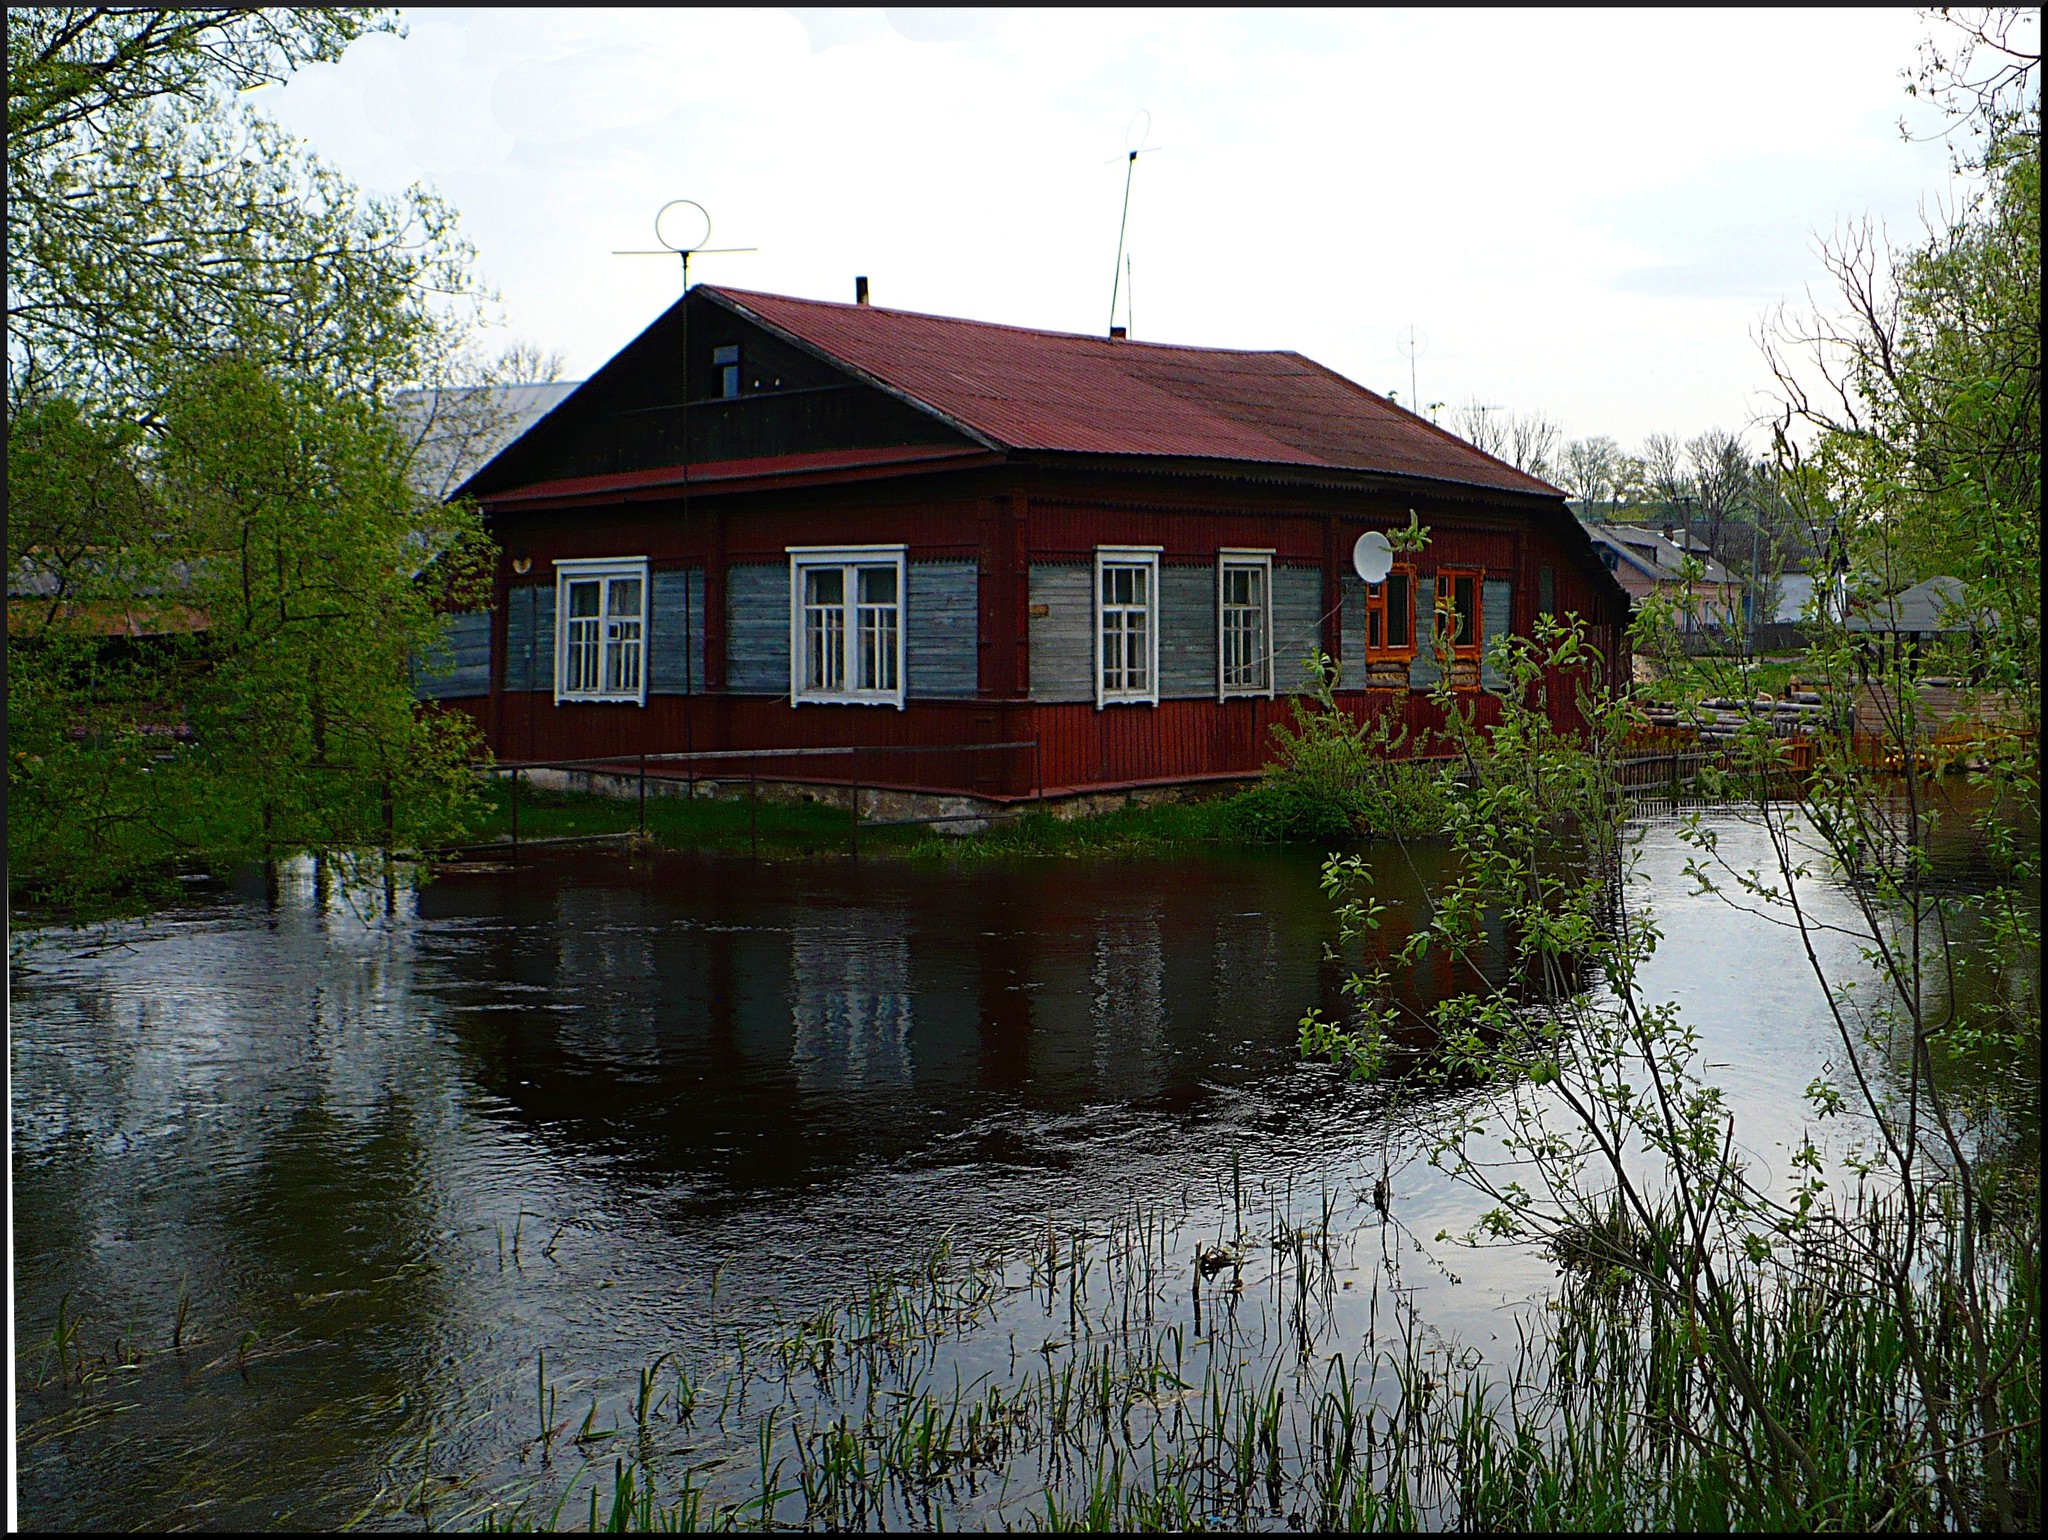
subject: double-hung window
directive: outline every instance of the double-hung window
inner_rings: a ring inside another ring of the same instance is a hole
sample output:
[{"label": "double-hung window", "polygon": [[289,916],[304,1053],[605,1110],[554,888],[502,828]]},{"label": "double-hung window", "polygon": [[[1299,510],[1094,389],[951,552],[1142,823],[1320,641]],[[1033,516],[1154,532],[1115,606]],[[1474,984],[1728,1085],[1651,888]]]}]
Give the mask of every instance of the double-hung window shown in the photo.
[{"label": "double-hung window", "polygon": [[1481,606],[1483,574],[1479,571],[1443,569],[1435,575],[1438,648],[1447,647],[1454,661],[1475,664],[1479,661],[1483,643]]},{"label": "double-hung window", "polygon": [[621,702],[644,704],[646,672],[645,644],[648,582],[646,558],[557,561],[557,615],[556,702]]},{"label": "double-hung window", "polygon": [[1413,568],[1393,567],[1381,583],[1365,585],[1365,643],[1367,660],[1407,661],[1413,654]]},{"label": "double-hung window", "polygon": [[1273,694],[1271,599],[1272,551],[1223,549],[1218,556],[1218,699],[1236,696]]},{"label": "double-hung window", "polygon": [[1097,605],[1097,704],[1130,703],[1157,704],[1158,643],[1157,610],[1159,547],[1098,547],[1095,565]]},{"label": "double-hung window", "polygon": [[904,639],[905,547],[899,544],[833,548],[789,547],[791,591],[791,704],[809,703],[904,705]]}]

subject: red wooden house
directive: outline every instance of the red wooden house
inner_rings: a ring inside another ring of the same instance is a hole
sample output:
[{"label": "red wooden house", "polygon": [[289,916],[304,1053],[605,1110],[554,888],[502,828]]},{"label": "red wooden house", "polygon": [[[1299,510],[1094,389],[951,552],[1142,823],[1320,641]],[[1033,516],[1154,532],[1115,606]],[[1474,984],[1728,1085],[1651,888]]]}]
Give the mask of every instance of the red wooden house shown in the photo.
[{"label": "red wooden house", "polygon": [[[861,784],[1015,798],[1247,776],[1261,767],[1313,651],[1337,660],[1341,701],[1434,727],[1439,601],[1453,618],[1453,682],[1489,712],[1487,639],[1530,629],[1539,610],[1581,613],[1610,664],[1620,661],[1628,601],[1555,490],[1300,355],[1147,344],[699,286],[465,482],[502,549],[494,608],[454,622],[454,665],[430,691],[476,714],[500,759],[537,761],[733,749],[862,746]],[[1361,532],[1405,528],[1412,512],[1432,531],[1428,547],[1370,586],[1354,575],[1350,553]],[[846,762],[792,760],[782,779],[846,780]],[[1036,747],[983,754],[899,751],[998,742]]]}]

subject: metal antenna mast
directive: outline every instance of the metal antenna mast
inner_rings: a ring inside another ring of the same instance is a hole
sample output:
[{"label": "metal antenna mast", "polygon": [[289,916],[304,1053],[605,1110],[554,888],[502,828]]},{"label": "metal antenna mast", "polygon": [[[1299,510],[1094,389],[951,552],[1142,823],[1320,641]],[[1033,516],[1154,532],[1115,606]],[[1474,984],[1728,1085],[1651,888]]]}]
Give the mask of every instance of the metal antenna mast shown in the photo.
[{"label": "metal antenna mast", "polygon": [[[1136,161],[1140,154],[1153,152],[1162,147],[1147,147],[1143,141],[1149,136],[1150,124],[1149,112],[1142,109],[1131,121],[1126,137],[1126,183],[1123,201],[1116,260],[1113,269],[1113,283],[1109,325],[1113,334],[1115,310],[1120,291],[1128,289],[1125,246],[1131,190]],[[1127,300],[1127,335],[1130,329],[1129,305]]]},{"label": "metal antenna mast", "polygon": [[[702,205],[688,199],[675,199],[662,206],[653,221],[660,250],[616,250],[611,254],[633,256],[679,256],[681,261],[684,300],[689,291],[689,266],[692,255],[735,254],[753,252],[759,248],[708,248],[712,219]],[[688,413],[689,397],[688,303],[683,304],[680,319],[682,363],[681,408],[681,480],[684,516],[687,512],[690,442]]]},{"label": "metal antenna mast", "polygon": [[[692,255],[738,254],[755,252],[759,248],[708,248],[712,222],[707,210],[693,200],[675,199],[662,206],[653,221],[660,250],[616,250],[611,254],[634,256],[679,256],[681,264],[683,301],[679,318],[681,361],[679,483],[680,521],[687,529],[689,490],[688,473],[691,449],[689,413],[690,391],[690,356],[688,344],[688,316],[689,268]],[[691,651],[687,635],[690,625],[687,583],[685,589],[685,694],[694,695],[696,685],[690,665]],[[694,749],[694,710],[684,711],[686,749]]]},{"label": "metal antenna mast", "polygon": [[1410,410],[1421,415],[1421,405],[1417,383],[1416,359],[1426,348],[1428,337],[1411,323],[1403,332],[1397,334],[1396,340],[1398,349],[1409,359],[1411,370],[1411,399]]}]

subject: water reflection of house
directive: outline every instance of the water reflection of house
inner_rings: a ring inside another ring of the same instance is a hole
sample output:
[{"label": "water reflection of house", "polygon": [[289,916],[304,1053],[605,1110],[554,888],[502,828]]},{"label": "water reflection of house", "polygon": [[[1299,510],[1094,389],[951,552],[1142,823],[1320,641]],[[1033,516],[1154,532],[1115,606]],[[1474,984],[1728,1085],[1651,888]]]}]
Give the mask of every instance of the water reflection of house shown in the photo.
[{"label": "water reflection of house", "polygon": [[557,1009],[566,1004],[559,1033],[562,1045],[597,1061],[643,1066],[658,1063],[663,1055],[664,982],[654,951],[655,932],[645,923],[645,903],[631,891],[577,887],[557,895],[551,935],[556,952],[557,981],[577,981],[569,998],[553,1002]]},{"label": "water reflection of house", "polygon": [[1090,977],[1090,1013],[1098,1091],[1138,1097],[1155,1093],[1161,1080],[1162,1058],[1168,1027],[1165,948],[1159,912],[1151,910],[1104,917],[1094,938]]},{"label": "water reflection of house", "polygon": [[909,939],[900,914],[865,908],[834,911],[809,919],[792,935],[790,951],[791,1059],[799,1084],[807,1091],[908,1086],[913,1076],[911,1037],[914,1021]]},{"label": "water reflection of house", "polygon": [[1271,911],[1218,914],[1213,929],[1209,960],[1210,1016],[1216,1022],[1241,1022],[1264,1019],[1275,1001],[1295,998],[1303,985],[1294,970],[1288,918]]}]

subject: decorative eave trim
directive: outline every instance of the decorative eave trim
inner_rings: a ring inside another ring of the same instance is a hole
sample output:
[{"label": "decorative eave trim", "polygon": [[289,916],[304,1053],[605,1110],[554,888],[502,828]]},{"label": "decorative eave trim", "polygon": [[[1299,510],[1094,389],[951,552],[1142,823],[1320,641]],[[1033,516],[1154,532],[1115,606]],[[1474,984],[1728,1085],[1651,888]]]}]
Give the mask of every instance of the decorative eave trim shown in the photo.
[{"label": "decorative eave trim", "polygon": [[1522,508],[1536,509],[1555,505],[1563,512],[1563,495],[1500,487],[1416,473],[1358,469],[1297,462],[1247,460],[1185,456],[1014,449],[1008,456],[1013,465],[1070,472],[1229,480],[1329,490],[1374,491],[1468,501],[1503,500]]},{"label": "decorative eave trim", "polygon": [[687,485],[693,494],[726,493],[793,485],[817,485],[1001,464],[1002,454],[965,446],[887,446],[867,449],[837,450],[694,464],[686,469],[676,466],[536,483],[480,499],[485,512],[563,509],[611,503],[664,500]]}]

